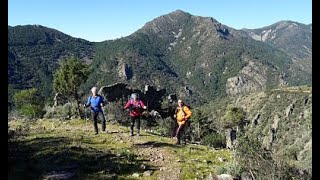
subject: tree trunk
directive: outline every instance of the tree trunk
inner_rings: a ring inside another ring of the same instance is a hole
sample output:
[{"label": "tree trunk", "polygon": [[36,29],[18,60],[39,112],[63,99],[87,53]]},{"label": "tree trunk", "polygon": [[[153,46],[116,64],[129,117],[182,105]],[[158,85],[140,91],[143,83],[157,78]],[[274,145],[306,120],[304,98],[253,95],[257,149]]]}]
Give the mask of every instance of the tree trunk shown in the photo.
[{"label": "tree trunk", "polygon": [[75,93],[75,98],[77,106],[78,113],[78,117],[81,118],[81,113],[79,103],[79,98],[77,93]]}]

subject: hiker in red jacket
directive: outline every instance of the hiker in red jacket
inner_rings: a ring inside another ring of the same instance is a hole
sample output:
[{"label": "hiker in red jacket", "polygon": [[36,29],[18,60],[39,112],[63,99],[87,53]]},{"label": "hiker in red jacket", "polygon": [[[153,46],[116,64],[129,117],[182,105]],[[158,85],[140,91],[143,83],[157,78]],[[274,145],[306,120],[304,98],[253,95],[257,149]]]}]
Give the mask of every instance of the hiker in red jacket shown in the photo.
[{"label": "hiker in red jacket", "polygon": [[129,109],[130,113],[130,115],[129,113],[131,119],[130,134],[132,136],[134,136],[133,131],[134,125],[136,120],[137,122],[137,135],[140,135],[140,122],[141,116],[143,109],[147,109],[147,108],[144,103],[140,100],[138,95],[137,93],[133,93],[130,98],[130,99],[126,104],[124,107],[124,109]]}]

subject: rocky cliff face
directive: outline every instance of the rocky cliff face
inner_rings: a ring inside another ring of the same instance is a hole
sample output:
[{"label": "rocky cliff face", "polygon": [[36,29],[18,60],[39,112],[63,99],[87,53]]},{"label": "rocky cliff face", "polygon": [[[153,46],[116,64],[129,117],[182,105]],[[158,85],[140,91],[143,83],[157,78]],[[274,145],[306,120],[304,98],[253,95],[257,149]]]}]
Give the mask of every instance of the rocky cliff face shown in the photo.
[{"label": "rocky cliff face", "polygon": [[242,96],[234,97],[232,104],[241,107],[247,112],[247,118],[250,123],[246,127],[245,133],[260,140],[264,148],[273,151],[273,157],[286,157],[288,162],[292,163],[300,169],[311,171],[312,153],[311,149],[312,145],[312,94],[310,88],[303,88],[285,88],[264,92],[259,92]]},{"label": "rocky cliff face", "polygon": [[238,76],[232,77],[227,79],[226,90],[227,94],[232,95],[238,94],[241,93],[246,93],[258,91],[265,90],[267,81],[267,67],[263,66],[262,64],[256,63],[252,61],[248,61],[250,62],[244,67],[240,70]]}]

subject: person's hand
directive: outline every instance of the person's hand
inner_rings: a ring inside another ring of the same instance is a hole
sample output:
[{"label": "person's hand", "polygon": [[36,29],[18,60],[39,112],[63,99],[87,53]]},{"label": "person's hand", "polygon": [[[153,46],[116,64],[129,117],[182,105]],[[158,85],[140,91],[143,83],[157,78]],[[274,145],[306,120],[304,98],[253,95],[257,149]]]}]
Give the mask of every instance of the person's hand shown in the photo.
[{"label": "person's hand", "polygon": [[150,115],[148,111],[143,111],[142,114],[142,116],[149,117],[149,115]]},{"label": "person's hand", "polygon": [[143,106],[143,109],[147,109],[147,107],[145,106]]}]

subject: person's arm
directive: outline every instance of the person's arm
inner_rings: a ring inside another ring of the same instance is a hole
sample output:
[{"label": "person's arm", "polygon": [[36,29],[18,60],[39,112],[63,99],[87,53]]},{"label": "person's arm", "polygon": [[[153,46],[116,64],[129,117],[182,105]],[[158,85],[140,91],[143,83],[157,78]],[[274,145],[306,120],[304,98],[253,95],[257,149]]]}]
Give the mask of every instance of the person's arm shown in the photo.
[{"label": "person's arm", "polygon": [[128,109],[130,105],[130,101],[128,101],[124,107],[124,109]]},{"label": "person's arm", "polygon": [[147,109],[147,108],[143,102],[144,101],[140,101],[141,106],[143,109]]},{"label": "person's arm", "polygon": [[177,118],[178,107],[177,109],[176,107],[173,117],[176,118]]},{"label": "person's arm", "polygon": [[104,103],[105,103],[103,98],[104,97],[100,96],[100,106],[103,107],[104,107]]},{"label": "person's arm", "polygon": [[185,113],[186,114],[184,118],[187,119],[189,119],[192,114],[192,113],[188,107],[186,106],[182,107],[185,109],[183,109]]},{"label": "person's arm", "polygon": [[90,106],[91,102],[90,103],[91,97],[92,96],[89,96],[87,101],[84,106],[86,107]]}]

